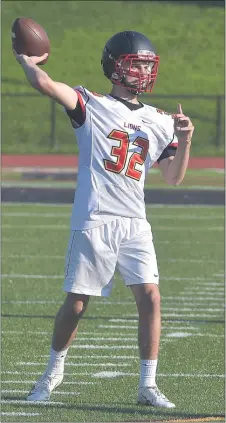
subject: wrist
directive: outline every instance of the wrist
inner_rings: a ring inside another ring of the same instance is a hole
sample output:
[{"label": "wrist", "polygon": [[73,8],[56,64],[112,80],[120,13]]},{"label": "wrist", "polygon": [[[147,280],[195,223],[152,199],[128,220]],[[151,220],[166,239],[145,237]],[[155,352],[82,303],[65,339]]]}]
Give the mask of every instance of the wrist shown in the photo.
[{"label": "wrist", "polygon": [[29,59],[31,58],[25,55],[23,55],[20,57],[19,64],[22,66],[26,66],[28,63],[28,65],[32,63],[31,59]]},{"label": "wrist", "polygon": [[184,148],[192,146],[191,145],[191,138],[186,139],[180,138],[178,138],[178,147],[180,146]]}]

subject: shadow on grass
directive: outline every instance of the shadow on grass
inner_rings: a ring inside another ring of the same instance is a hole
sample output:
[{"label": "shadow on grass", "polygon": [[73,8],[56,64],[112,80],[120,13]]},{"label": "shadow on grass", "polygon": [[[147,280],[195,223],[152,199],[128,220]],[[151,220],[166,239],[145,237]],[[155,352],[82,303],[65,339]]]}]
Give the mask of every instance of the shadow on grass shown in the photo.
[{"label": "shadow on grass", "polygon": [[[187,418],[191,419],[212,418],[224,418],[224,414],[212,414],[212,415],[205,413],[194,413],[178,412],[171,409],[171,410],[156,409],[148,406],[144,406],[138,405],[136,407],[132,404],[129,403],[127,407],[125,407],[120,404],[114,406],[110,405],[98,406],[100,405],[80,404],[71,404],[71,401],[62,405],[58,404],[50,404],[46,406],[51,409],[59,408],[69,410],[77,410],[87,412],[87,411],[109,413],[134,414],[134,421],[141,416],[147,416],[147,414],[151,414],[152,416],[169,418]],[[2,396],[2,400],[24,401],[26,399],[24,397],[12,396]],[[44,405],[36,403],[37,404],[27,402],[27,405],[31,407],[38,406],[42,407]],[[16,406],[21,407],[21,404],[16,404],[15,402],[14,407]]]},{"label": "shadow on grass", "polygon": [[[180,1],[180,5],[185,4],[190,4],[190,5],[195,3],[196,4],[200,7],[204,8],[207,7],[224,7],[225,3],[224,0],[198,0],[200,1],[194,0],[183,0],[183,2]],[[178,2],[177,0],[173,0],[175,1],[170,1],[173,3]]]}]

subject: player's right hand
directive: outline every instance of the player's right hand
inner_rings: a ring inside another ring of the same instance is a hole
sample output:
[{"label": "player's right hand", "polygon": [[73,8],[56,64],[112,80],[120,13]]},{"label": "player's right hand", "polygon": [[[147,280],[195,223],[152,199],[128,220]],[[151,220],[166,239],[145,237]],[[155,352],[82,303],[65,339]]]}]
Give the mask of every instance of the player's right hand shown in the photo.
[{"label": "player's right hand", "polygon": [[174,119],[174,132],[178,139],[179,144],[180,143],[190,143],[194,131],[194,127],[189,117],[185,116],[182,110],[182,106],[179,102],[177,113],[173,115]]},{"label": "player's right hand", "polygon": [[17,61],[21,64],[22,64],[28,60],[35,64],[37,64],[41,62],[47,58],[48,57],[48,53],[46,53],[43,55],[39,57],[37,56],[30,56],[30,57],[26,55],[22,54],[17,54],[17,53],[13,48],[13,53],[15,56]]}]

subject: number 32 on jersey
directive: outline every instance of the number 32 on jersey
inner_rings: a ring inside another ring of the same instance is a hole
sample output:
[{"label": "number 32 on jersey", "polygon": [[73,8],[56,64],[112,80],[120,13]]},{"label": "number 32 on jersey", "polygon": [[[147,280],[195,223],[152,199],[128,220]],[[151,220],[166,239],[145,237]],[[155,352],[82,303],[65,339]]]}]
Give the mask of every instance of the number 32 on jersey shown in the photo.
[{"label": "number 32 on jersey", "polygon": [[[107,138],[112,139],[119,141],[119,146],[113,146],[111,150],[111,155],[117,158],[116,162],[114,161],[104,159],[104,165],[106,170],[111,172],[118,173],[122,172],[126,165],[128,152],[130,143],[129,134],[126,132],[114,129],[108,136]],[[149,143],[147,139],[138,136],[133,142],[132,145],[135,145],[141,148],[141,152],[134,152],[131,156],[128,163],[125,174],[126,176],[139,181],[141,177],[142,172],[136,169],[136,164],[143,165],[146,159],[149,147]]]}]

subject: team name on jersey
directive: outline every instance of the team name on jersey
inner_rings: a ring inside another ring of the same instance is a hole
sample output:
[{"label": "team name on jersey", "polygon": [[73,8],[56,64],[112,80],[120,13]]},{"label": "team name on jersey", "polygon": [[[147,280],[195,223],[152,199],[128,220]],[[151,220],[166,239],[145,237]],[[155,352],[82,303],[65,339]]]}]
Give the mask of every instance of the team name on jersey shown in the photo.
[{"label": "team name on jersey", "polygon": [[126,122],[124,122],[124,127],[127,128],[132,129],[136,131],[140,131],[141,130],[141,126],[134,124]]},{"label": "team name on jersey", "polygon": [[156,109],[157,112],[161,114],[170,115],[168,116],[172,115],[172,114],[165,111],[161,109]]}]

